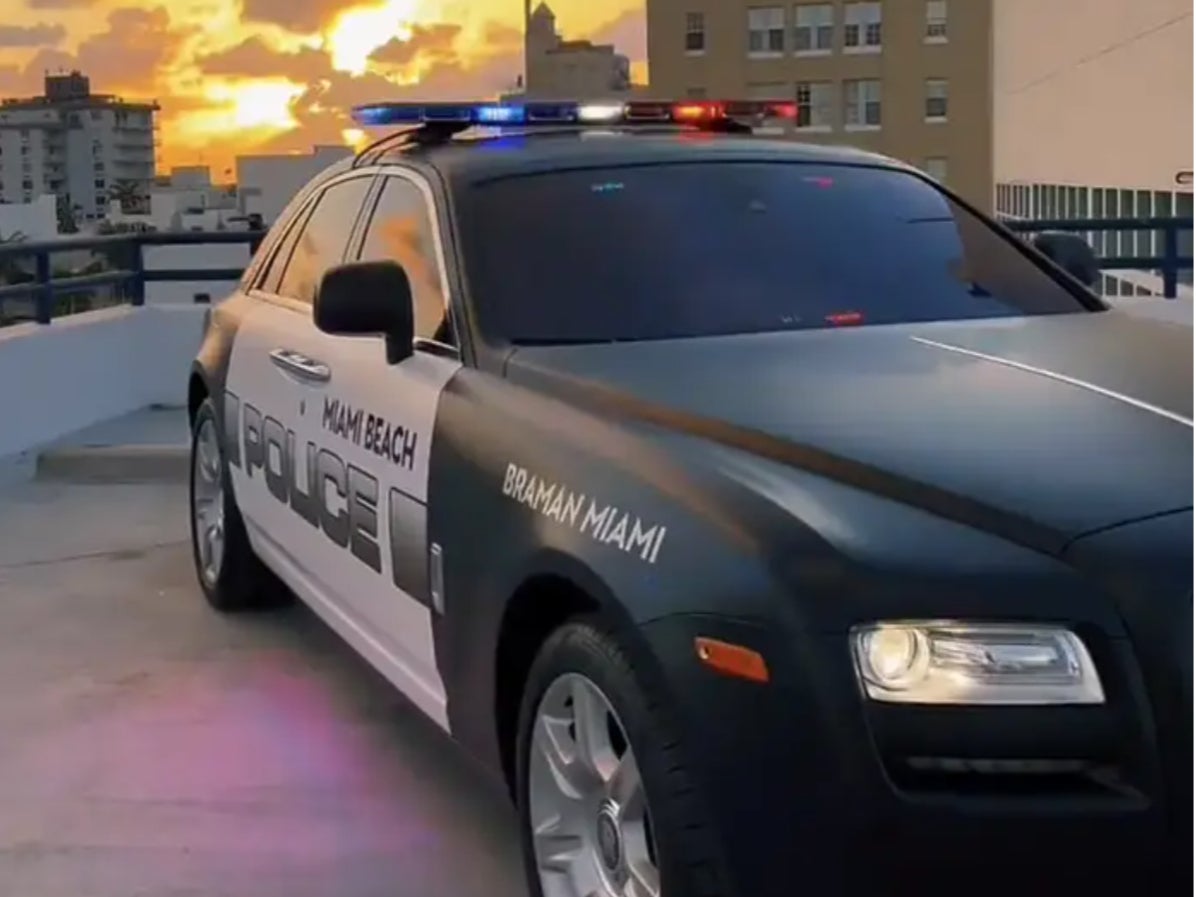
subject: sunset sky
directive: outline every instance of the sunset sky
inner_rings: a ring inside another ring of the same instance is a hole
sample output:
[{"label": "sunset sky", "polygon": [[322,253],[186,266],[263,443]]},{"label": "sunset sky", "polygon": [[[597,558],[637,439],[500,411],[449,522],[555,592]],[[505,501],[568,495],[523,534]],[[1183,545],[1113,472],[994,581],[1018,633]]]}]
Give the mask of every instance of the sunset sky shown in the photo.
[{"label": "sunset sky", "polygon": [[[78,68],[91,77],[93,91],[156,100],[161,104],[161,167],[202,163],[220,180],[238,153],[309,150],[312,144],[361,140],[345,113],[350,104],[384,99],[488,98],[510,87],[522,70],[522,0],[145,0],[0,0],[0,98],[41,94],[44,71]],[[564,36],[614,43],[633,60],[633,71],[641,76],[645,57],[642,0],[557,0],[552,6]]]}]

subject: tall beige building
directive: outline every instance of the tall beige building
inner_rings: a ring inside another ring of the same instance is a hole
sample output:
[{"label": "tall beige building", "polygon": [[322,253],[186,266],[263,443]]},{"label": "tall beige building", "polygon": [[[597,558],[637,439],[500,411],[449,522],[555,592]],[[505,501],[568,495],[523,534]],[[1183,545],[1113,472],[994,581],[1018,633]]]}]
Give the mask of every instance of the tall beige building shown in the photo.
[{"label": "tall beige building", "polygon": [[[1143,193],[1150,201],[1132,200],[1133,214],[1191,210],[1191,187],[1177,187],[1175,172],[1192,167],[1192,0],[867,0],[647,0],[649,76],[653,96],[797,100],[797,138],[854,145],[915,163],[985,209],[1029,218],[1089,214],[1106,191]],[[1127,214],[1124,201],[1113,212]]]}]

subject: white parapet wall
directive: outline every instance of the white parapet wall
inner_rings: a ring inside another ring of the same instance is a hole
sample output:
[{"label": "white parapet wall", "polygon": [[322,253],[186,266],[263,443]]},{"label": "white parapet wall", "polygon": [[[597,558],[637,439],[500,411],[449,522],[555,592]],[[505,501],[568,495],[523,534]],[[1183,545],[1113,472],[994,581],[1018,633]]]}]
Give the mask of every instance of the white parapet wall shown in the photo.
[{"label": "white parapet wall", "polygon": [[[152,405],[185,406],[189,370],[202,338],[203,320],[211,305],[195,303],[196,293],[206,293],[214,306],[235,290],[236,281],[165,281],[146,283],[144,307],[121,306],[55,318],[49,325],[27,323],[0,328],[0,459],[26,452],[93,424]],[[250,258],[248,243],[145,246],[143,264],[147,271],[194,269],[244,269]]]},{"label": "white parapet wall", "polygon": [[200,342],[206,306],[181,305],[117,307],[58,318],[48,325],[29,323],[0,328],[0,458],[17,455],[95,423],[152,405],[180,406],[185,404],[188,373]]}]

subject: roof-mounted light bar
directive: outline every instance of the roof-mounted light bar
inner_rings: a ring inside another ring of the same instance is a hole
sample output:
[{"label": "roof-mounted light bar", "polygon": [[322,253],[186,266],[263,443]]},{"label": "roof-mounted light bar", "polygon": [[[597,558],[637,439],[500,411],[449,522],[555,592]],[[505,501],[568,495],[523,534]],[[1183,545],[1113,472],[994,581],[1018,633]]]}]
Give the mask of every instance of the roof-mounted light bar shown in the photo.
[{"label": "roof-mounted light bar", "polygon": [[781,101],[594,101],[536,101],[516,103],[478,102],[446,103],[381,103],[353,107],[352,119],[361,126],[445,126],[455,130],[473,125],[484,126],[584,125],[673,124],[713,127],[725,122],[770,119],[797,119],[797,104]]}]

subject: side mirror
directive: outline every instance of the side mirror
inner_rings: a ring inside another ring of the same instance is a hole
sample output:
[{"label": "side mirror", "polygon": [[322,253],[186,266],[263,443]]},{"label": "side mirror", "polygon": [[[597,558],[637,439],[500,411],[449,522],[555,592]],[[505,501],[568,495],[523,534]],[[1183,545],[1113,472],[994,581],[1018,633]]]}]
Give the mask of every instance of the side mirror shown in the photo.
[{"label": "side mirror", "polygon": [[317,289],[313,307],[313,321],[319,330],[334,335],[384,335],[386,339],[388,361],[393,365],[411,355],[414,332],[411,288],[403,267],[392,261],[369,261],[348,263],[332,267],[325,272]]},{"label": "side mirror", "polygon": [[1095,252],[1086,240],[1074,234],[1061,232],[1044,232],[1033,238],[1033,246],[1082,283],[1090,288],[1095,288],[1101,281],[1101,270]]}]

